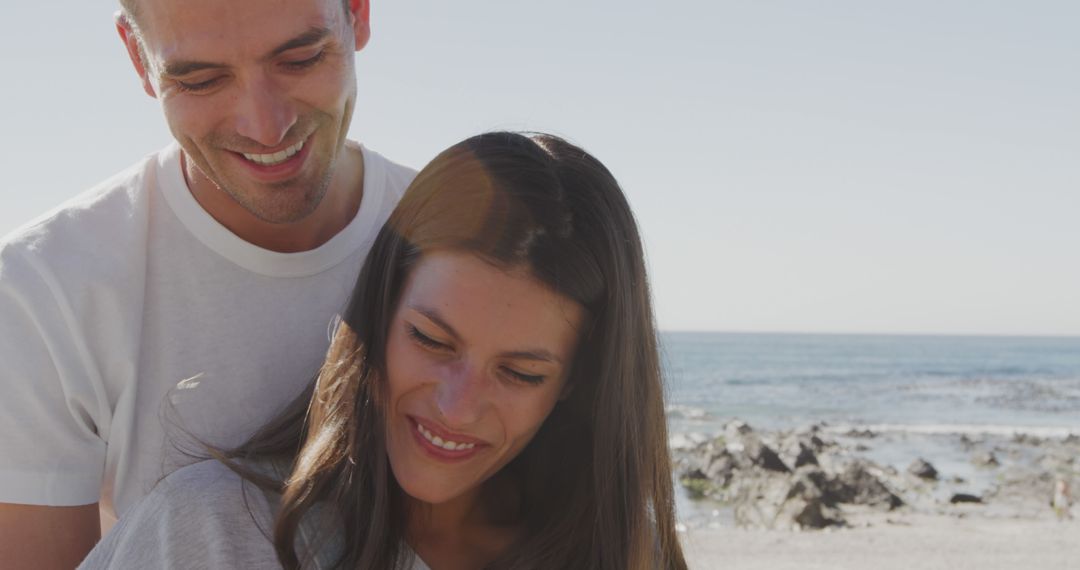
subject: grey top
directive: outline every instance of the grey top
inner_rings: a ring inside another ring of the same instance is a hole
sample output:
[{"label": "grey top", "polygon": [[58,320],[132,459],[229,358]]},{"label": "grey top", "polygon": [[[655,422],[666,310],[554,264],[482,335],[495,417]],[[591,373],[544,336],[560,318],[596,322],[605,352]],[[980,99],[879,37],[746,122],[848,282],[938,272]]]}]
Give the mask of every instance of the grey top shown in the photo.
[{"label": "grey top", "polygon": [[[272,498],[217,461],[204,461],[179,469],[157,484],[152,491],[129,511],[92,551],[78,568],[83,569],[117,568],[204,569],[260,569],[281,568],[269,536],[273,518]],[[315,536],[316,525],[310,521],[324,518],[314,508],[300,528],[297,538],[297,550],[303,558],[307,545],[317,542],[322,545],[307,567],[315,569],[328,568],[337,557],[336,537]],[[431,570],[428,566],[406,546],[410,559],[405,566],[405,570]]]}]

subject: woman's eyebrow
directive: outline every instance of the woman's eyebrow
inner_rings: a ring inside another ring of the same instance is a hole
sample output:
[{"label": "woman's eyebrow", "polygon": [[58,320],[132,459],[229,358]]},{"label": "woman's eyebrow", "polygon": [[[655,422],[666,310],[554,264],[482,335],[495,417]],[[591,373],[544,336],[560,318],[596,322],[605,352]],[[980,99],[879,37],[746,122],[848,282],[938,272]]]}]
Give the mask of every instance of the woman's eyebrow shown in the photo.
[{"label": "woman's eyebrow", "polygon": [[562,360],[549,351],[542,349],[535,349],[537,350],[514,351],[502,354],[505,357],[515,359],[522,359],[549,362],[562,365]]},{"label": "woman's eyebrow", "polygon": [[420,305],[409,305],[410,309],[422,315],[441,328],[448,334],[456,339],[460,339],[460,336],[455,329],[442,319],[437,310]]}]

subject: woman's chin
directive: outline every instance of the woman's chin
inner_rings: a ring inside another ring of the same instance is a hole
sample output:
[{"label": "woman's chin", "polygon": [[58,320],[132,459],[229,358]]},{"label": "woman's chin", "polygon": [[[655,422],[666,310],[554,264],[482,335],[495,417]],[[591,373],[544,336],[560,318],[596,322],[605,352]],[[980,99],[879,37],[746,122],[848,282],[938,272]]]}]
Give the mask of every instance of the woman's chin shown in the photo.
[{"label": "woman's chin", "polygon": [[439,505],[450,502],[457,498],[461,497],[464,493],[459,490],[443,489],[436,489],[426,485],[414,485],[400,484],[403,491],[409,498],[415,501],[431,505]]}]

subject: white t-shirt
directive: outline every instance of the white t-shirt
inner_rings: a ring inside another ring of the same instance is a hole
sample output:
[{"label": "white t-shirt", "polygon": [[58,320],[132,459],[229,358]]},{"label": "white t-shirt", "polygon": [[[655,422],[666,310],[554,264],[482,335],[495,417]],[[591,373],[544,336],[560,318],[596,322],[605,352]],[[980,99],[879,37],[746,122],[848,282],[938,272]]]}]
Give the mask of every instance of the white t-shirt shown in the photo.
[{"label": "white t-shirt", "polygon": [[0,241],[0,502],[61,506],[100,503],[119,516],[166,474],[189,460],[169,443],[183,433],[174,424],[213,445],[235,447],[297,396],[314,376],[328,346],[328,328],[346,302],[371,243],[415,173],[351,142],[363,154],[365,166],[361,207],[351,224],[316,250],[284,254],[261,249],[237,237],[204,211],[189,192],[182,174],[178,144],[168,147]]},{"label": "white t-shirt", "polygon": [[[132,508],[80,564],[79,570],[154,568],[163,570],[199,568],[260,569],[280,568],[271,540],[274,508],[279,496],[265,493],[217,461],[206,461],[179,469],[158,484],[150,494]],[[301,561],[310,560],[304,567],[316,569],[331,568],[340,555],[343,538],[327,505],[319,504],[306,514],[300,526],[294,543]],[[403,545],[405,556],[404,570],[431,570],[407,545]]]}]

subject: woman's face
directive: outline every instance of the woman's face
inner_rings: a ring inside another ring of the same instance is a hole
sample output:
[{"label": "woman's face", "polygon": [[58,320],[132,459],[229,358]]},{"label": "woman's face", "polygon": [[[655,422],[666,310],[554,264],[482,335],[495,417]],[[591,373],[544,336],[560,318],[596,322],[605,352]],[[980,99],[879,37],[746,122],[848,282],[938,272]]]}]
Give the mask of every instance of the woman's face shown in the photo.
[{"label": "woman's face", "polygon": [[505,272],[470,254],[442,251],[425,254],[412,271],[390,326],[386,358],[389,392],[387,447],[394,476],[411,497],[432,504],[443,503],[472,491],[517,456],[535,434],[564,392],[582,318],[582,308],[576,303],[550,290],[522,271]]}]

